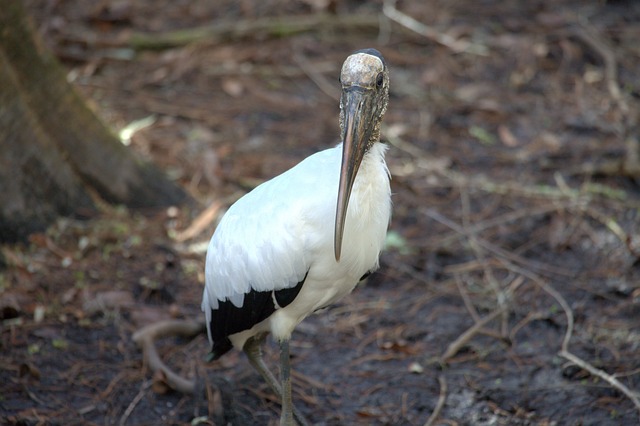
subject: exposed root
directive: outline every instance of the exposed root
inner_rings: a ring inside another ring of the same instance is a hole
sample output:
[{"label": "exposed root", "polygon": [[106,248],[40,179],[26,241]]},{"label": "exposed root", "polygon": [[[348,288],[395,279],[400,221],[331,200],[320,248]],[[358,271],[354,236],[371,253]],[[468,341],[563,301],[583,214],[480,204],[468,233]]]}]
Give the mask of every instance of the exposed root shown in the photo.
[{"label": "exposed root", "polygon": [[148,325],[137,331],[132,338],[143,350],[144,358],[145,362],[153,372],[161,374],[163,380],[171,389],[188,394],[194,394],[197,387],[197,381],[184,378],[176,373],[163,362],[158,353],[155,346],[154,341],[158,338],[174,335],[178,335],[190,337],[194,336],[202,332],[205,326],[203,321],[183,320],[169,320]]}]

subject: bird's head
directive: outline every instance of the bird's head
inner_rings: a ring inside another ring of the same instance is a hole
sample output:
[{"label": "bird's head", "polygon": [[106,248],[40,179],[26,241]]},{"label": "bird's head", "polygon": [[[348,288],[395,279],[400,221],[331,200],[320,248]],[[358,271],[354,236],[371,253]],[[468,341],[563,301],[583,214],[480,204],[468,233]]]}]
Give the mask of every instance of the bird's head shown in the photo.
[{"label": "bird's head", "polygon": [[380,139],[380,127],[383,116],[387,108],[389,97],[389,76],[387,66],[380,52],[374,49],[363,49],[355,52],[348,57],[343,64],[340,76],[341,89],[340,110],[340,125],[343,150],[335,225],[334,244],[335,257],[338,262],[340,258],[347,209],[354,181],[365,153]]}]

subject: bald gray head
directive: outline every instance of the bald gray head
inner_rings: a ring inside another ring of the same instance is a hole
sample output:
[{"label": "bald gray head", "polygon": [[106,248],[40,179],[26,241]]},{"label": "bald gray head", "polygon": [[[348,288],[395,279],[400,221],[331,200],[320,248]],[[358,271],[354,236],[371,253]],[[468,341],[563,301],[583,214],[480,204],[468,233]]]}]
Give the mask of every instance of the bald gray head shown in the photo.
[{"label": "bald gray head", "polygon": [[345,110],[350,93],[366,91],[371,109],[369,118],[372,130],[367,139],[367,149],[380,138],[380,125],[387,108],[389,99],[389,75],[385,60],[378,50],[370,48],[357,51],[350,55],[344,62],[341,70],[340,79],[342,90],[340,104],[341,111],[340,116],[340,127],[344,142],[345,122]]}]

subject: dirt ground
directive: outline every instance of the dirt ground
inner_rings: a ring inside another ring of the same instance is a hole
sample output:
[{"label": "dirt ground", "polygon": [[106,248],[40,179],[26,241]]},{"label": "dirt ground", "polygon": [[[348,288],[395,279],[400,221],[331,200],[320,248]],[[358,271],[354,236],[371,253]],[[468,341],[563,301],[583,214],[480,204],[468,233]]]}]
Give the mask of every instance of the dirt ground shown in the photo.
[{"label": "dirt ground", "polygon": [[[377,47],[391,68],[391,99],[382,137],[387,141],[395,212],[380,270],[341,303],[301,324],[293,336],[294,400],[301,411],[316,425],[631,425],[640,422],[640,170],[638,150],[640,98],[640,1],[401,1],[396,4],[376,2],[306,0],[286,1],[32,1],[28,7],[46,43],[69,69],[69,79],[114,131],[131,130],[125,140],[143,157],[161,166],[195,198],[193,205],[143,212],[109,207],[93,218],[63,219],[28,244],[2,247],[5,269],[0,272],[0,423],[12,425],[81,425],[277,424],[279,403],[241,353],[232,352],[213,364],[204,361],[209,348],[204,333],[194,338],[170,337],[157,342],[162,359],[184,377],[197,378],[198,392],[190,396],[168,389],[161,377],[151,373],[131,335],[142,326],[169,318],[199,319],[206,244],[224,207],[255,185],[282,172],[311,153],[338,143],[338,72],[343,59],[356,48]],[[278,350],[271,342],[266,349],[268,362],[276,367]]]}]

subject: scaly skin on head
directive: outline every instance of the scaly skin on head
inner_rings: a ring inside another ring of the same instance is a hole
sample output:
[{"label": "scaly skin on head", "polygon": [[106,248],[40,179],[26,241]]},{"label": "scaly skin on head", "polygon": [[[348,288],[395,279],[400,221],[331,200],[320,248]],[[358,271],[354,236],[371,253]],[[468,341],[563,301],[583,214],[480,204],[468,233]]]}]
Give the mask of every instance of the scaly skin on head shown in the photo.
[{"label": "scaly skin on head", "polygon": [[[346,90],[353,86],[357,86],[378,92],[374,94],[372,125],[371,132],[366,149],[368,151],[373,144],[380,141],[380,131],[382,119],[387,109],[389,100],[389,73],[384,59],[378,51],[374,49],[364,49],[355,52],[346,59],[342,67],[340,79],[342,90],[340,101],[340,108],[339,123],[342,137],[344,138],[346,121],[345,114]],[[380,74],[382,74],[382,84],[379,88],[376,83]]]}]

